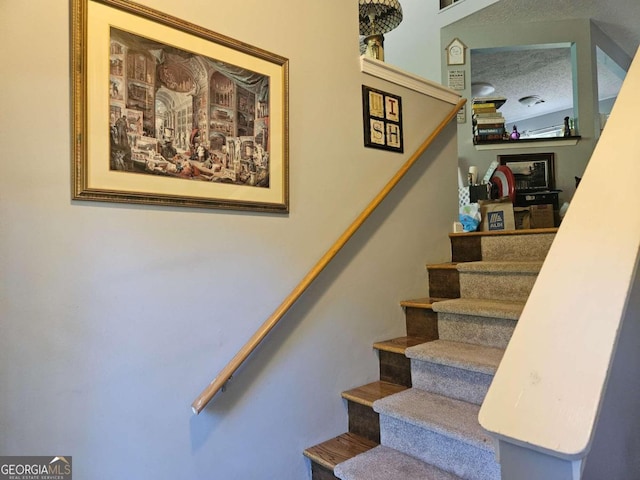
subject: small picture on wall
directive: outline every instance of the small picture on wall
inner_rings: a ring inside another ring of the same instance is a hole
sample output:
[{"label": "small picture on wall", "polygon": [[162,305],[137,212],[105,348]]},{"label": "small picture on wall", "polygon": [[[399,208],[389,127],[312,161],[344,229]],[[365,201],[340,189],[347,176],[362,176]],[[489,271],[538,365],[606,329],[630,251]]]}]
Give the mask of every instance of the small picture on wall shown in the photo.
[{"label": "small picture on wall", "polygon": [[403,153],[402,110],[402,106],[401,97],[363,85],[362,87],[363,109],[364,147],[377,148]]}]

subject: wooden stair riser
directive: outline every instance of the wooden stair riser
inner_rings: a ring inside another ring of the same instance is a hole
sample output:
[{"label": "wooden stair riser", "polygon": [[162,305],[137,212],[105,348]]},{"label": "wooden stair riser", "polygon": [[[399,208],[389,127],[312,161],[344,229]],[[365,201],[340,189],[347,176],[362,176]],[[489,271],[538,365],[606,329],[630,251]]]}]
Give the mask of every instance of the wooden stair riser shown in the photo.
[{"label": "wooden stair riser", "polygon": [[427,266],[428,274],[429,293],[430,297],[441,298],[460,298],[460,290],[459,273],[454,264],[444,266],[436,265]]},{"label": "wooden stair riser", "polygon": [[404,354],[380,350],[379,353],[379,362],[380,380],[408,387],[411,387],[411,368],[410,361]]},{"label": "wooden stair riser", "polygon": [[348,411],[348,416],[349,432],[368,439],[378,444],[380,443],[380,435],[379,414],[374,411],[372,407],[351,401],[347,401]]},{"label": "wooden stair riser", "polygon": [[458,440],[386,415],[381,415],[380,419],[382,444],[436,466],[444,470],[449,471],[467,480],[500,480],[499,464],[495,461],[495,453],[489,450],[485,450]]},{"label": "wooden stair riser", "polygon": [[332,470],[326,468],[313,461],[311,461],[312,480],[341,480],[334,475]]},{"label": "wooden stair riser", "polygon": [[465,262],[478,261],[482,260],[482,236],[451,236],[450,239],[452,253],[451,258],[452,262]]},{"label": "wooden stair riser", "polygon": [[413,387],[430,392],[475,404],[481,405],[493,379],[493,375],[471,371],[466,369],[437,364],[413,359],[411,365]]},{"label": "wooden stair riser", "polygon": [[499,348],[506,348],[516,325],[516,321],[510,319],[483,317],[441,312],[439,315],[439,331],[440,339],[481,345]]},{"label": "wooden stair riser", "polygon": [[460,292],[462,298],[477,298],[520,301],[526,301],[532,289],[537,277],[537,273],[523,272],[460,272]]},{"label": "wooden stair riser", "polygon": [[438,332],[437,315],[432,309],[428,308],[405,307],[405,316],[407,336],[424,338],[426,340],[433,340],[438,338]]}]

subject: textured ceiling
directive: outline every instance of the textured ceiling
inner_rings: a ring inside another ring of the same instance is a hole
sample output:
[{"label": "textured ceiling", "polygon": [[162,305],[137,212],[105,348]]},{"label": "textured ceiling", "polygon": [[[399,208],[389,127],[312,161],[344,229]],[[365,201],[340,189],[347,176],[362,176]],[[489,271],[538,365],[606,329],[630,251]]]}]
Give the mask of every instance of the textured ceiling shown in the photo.
[{"label": "textured ceiling", "polygon": [[[525,119],[573,108],[573,88],[571,58],[571,50],[569,46],[564,48],[517,50],[476,49],[471,51],[471,74],[472,82],[484,82],[492,84],[496,89],[491,95],[502,96],[508,99],[500,110],[510,124]],[[606,64],[598,62],[598,82],[599,98],[603,100],[616,97],[624,79]],[[528,107],[518,102],[521,97],[537,95],[544,101]],[[558,125],[562,120],[562,115],[557,118]]]},{"label": "textured ceiling", "polygon": [[501,0],[473,14],[458,21],[455,25],[492,25],[497,23],[538,22],[584,18],[590,18],[632,58],[640,42],[640,0]]},{"label": "textured ceiling", "polygon": [[[500,95],[509,99],[501,110],[509,122],[519,121],[523,119],[569,108],[572,104],[572,90],[571,69],[568,49],[539,49],[523,51],[471,51],[472,80],[492,83],[496,88],[494,95]],[[568,19],[589,18],[629,56],[633,57],[640,43],[640,0],[501,0],[496,3],[456,22],[456,26],[488,25],[554,21]],[[599,62],[598,72],[599,94],[600,100],[616,95],[622,83],[618,70],[609,68],[607,64]],[[539,95],[545,101],[531,107],[524,107],[516,101],[525,95]]]}]

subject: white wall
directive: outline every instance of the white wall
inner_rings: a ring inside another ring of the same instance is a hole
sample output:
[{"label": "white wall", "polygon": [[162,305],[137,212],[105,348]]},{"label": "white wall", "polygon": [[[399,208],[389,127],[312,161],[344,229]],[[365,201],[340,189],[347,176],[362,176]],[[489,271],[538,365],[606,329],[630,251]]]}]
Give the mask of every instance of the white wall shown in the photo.
[{"label": "white wall", "polygon": [[443,53],[443,48],[440,43],[440,32],[441,28],[497,2],[499,0],[461,0],[453,5],[441,11],[437,0],[400,0],[403,11],[403,21],[397,28],[385,35],[385,61],[413,73],[441,84],[441,57]]},{"label": "white wall", "polygon": [[637,477],[640,470],[640,459],[636,453],[640,447],[640,417],[637,412],[638,400],[640,396],[640,277],[636,266],[635,278],[630,289],[629,299],[618,337],[615,355],[611,364],[606,390],[594,434],[592,447],[586,461],[583,479],[588,480],[598,480],[603,478],[632,479]]},{"label": "white wall", "polygon": [[[197,0],[145,0],[143,4],[290,58],[290,150],[291,214],[274,215],[70,201],[70,144],[69,9],[67,1],[0,2],[0,30],[6,46],[0,52],[1,141],[3,158],[0,193],[0,455],[72,455],[77,478],[238,479],[309,479],[309,466],[302,449],[347,430],[346,409],[340,391],[377,379],[377,358],[371,343],[405,333],[399,300],[427,295],[425,263],[449,259],[448,231],[456,212],[456,127],[452,124],[384,203],[233,379],[230,388],[197,417],[191,415],[190,402],[228,361],[439,122],[450,107],[366,76],[358,70],[357,4],[336,0],[310,3],[284,0],[204,3]],[[403,95],[406,153],[402,155],[362,147],[361,83]]]}]

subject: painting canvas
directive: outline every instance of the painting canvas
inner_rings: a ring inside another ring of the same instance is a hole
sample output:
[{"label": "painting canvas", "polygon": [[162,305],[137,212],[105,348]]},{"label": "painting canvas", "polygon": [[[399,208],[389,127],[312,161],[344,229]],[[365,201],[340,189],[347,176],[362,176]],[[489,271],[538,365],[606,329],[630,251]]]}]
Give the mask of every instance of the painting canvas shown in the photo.
[{"label": "painting canvas", "polygon": [[86,16],[87,26],[74,31],[74,59],[79,58],[74,79],[74,130],[78,141],[74,153],[74,199],[288,212],[288,60],[144,7],[128,5],[126,9],[117,1],[74,0],[74,14],[80,22]]}]

